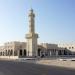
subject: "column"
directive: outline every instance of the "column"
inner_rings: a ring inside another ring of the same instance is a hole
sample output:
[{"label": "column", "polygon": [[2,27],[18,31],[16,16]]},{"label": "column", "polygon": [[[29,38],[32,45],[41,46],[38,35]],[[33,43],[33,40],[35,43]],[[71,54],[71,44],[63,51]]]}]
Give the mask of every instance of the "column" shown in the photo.
[{"label": "column", "polygon": [[50,57],[52,54],[51,53],[51,49],[49,52]]},{"label": "column", "polygon": [[56,49],[56,56],[58,56],[58,51]]}]

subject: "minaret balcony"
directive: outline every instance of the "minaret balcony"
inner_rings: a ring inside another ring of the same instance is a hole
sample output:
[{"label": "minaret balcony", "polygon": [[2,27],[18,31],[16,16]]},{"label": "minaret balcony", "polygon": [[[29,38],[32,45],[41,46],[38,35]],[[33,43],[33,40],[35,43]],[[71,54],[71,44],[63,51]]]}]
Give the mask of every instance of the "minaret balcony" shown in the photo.
[{"label": "minaret balcony", "polygon": [[32,37],[38,38],[38,34],[32,34],[28,33],[30,34],[26,34],[26,38],[34,38]]}]

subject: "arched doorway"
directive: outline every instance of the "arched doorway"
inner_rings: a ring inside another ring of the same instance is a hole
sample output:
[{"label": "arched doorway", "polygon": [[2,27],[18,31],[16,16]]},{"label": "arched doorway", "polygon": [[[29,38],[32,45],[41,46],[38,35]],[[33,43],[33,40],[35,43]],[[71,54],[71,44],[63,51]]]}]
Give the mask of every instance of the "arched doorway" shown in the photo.
[{"label": "arched doorway", "polygon": [[10,50],[8,50],[8,56],[10,56]]},{"label": "arched doorway", "polygon": [[58,52],[58,55],[62,55],[62,51],[60,49]]},{"label": "arched doorway", "polygon": [[41,49],[39,47],[38,52],[38,56],[41,56]]},{"label": "arched doorway", "polygon": [[64,55],[67,55],[67,51],[65,49],[64,51]]},{"label": "arched doorway", "polygon": [[26,49],[24,49],[24,56],[26,56]]},{"label": "arched doorway", "polygon": [[17,50],[14,51],[14,56],[17,56]]},{"label": "arched doorway", "polygon": [[0,52],[0,53],[2,57],[2,52]]},{"label": "arched doorway", "polygon": [[11,57],[13,54],[13,50],[11,48],[10,53]]},{"label": "arched doorway", "polygon": [[22,56],[22,49],[20,49],[20,56]]},{"label": "arched doorway", "polygon": [[7,57],[7,54],[8,56],[7,50],[5,52]]}]

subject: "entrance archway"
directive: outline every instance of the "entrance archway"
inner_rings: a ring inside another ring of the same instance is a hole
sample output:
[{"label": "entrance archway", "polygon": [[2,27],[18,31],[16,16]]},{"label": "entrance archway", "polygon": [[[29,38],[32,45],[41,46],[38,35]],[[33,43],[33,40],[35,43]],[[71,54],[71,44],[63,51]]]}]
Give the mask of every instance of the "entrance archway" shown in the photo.
[{"label": "entrance archway", "polygon": [[20,49],[20,56],[22,56],[22,49]]},{"label": "entrance archway", "polygon": [[62,55],[62,51],[60,49],[58,52],[58,55]]},{"label": "entrance archway", "polygon": [[13,50],[11,48],[10,53],[11,57],[13,54]]},{"label": "entrance archway", "polygon": [[24,56],[26,56],[26,49],[24,49]]},{"label": "entrance archway", "polygon": [[39,47],[38,52],[38,56],[41,56],[41,49]]}]

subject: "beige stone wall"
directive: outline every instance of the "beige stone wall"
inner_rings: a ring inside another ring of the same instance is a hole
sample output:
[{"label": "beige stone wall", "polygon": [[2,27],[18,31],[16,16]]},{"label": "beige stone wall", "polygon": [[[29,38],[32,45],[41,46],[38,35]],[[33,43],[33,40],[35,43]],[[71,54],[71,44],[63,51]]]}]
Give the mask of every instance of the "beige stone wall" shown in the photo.
[{"label": "beige stone wall", "polygon": [[[3,57],[8,56],[19,56],[20,49],[21,50],[23,50],[23,52],[26,48],[26,44],[27,43],[23,42],[11,41],[13,42],[8,42],[6,43],[2,46],[0,46],[0,57],[5,56]],[[24,54],[23,53],[23,55],[24,55]]]},{"label": "beige stone wall", "polygon": [[41,43],[41,47],[42,46],[47,49],[58,49],[58,45],[57,44],[53,44],[45,43]]},{"label": "beige stone wall", "polygon": [[73,52],[75,52],[75,44],[58,44],[58,47],[66,48]]}]

